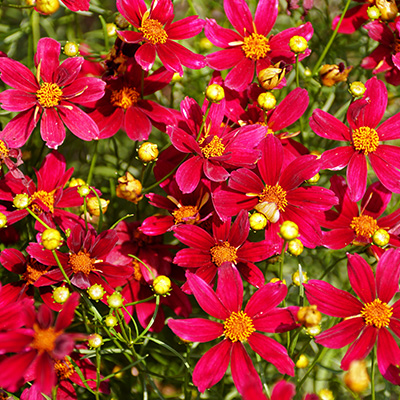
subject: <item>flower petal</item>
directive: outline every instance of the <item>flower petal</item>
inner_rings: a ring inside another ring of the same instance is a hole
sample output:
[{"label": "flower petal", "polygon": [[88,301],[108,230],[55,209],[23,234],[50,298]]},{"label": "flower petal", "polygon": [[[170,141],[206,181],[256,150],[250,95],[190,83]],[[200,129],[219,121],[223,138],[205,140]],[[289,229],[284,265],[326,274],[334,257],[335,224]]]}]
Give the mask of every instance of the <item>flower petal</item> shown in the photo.
[{"label": "flower petal", "polygon": [[376,275],[377,297],[382,301],[388,303],[393,297],[398,290],[398,285],[400,274],[400,249],[390,249],[385,251],[379,260],[376,269]]},{"label": "flower petal", "polygon": [[242,280],[238,271],[235,266],[228,262],[224,262],[218,269],[218,283],[216,293],[219,298],[226,308],[231,312],[236,312],[240,311],[242,307],[243,295],[243,285]]},{"label": "flower petal", "polygon": [[258,3],[255,15],[254,22],[258,34],[263,35],[267,35],[270,31],[274,25],[278,14],[278,0],[260,0]]},{"label": "flower petal", "polygon": [[369,158],[370,162],[373,169],[381,183],[390,191],[396,193],[400,193],[400,172],[390,164],[375,153],[370,153]]},{"label": "flower petal", "polygon": [[204,29],[205,36],[216,46],[223,48],[229,47],[229,43],[234,42],[241,41],[244,39],[231,29],[224,28],[218,25],[215,19],[211,19],[207,18],[206,23]]},{"label": "flower petal", "polygon": [[138,107],[132,106],[127,109],[125,115],[123,128],[124,128],[129,138],[134,141],[140,141],[147,140],[151,132],[152,126],[151,122],[146,114]]},{"label": "flower petal", "polygon": [[324,111],[319,109],[315,109],[310,119],[310,126],[313,131],[318,135],[325,138],[333,140],[344,141],[350,141],[350,131],[348,127],[343,123],[335,117]]},{"label": "flower petal", "polygon": [[366,189],[367,177],[367,162],[364,154],[355,152],[351,158],[348,166],[346,176],[348,184],[349,189],[349,193],[351,200],[355,202],[361,199],[365,193]]},{"label": "flower petal", "polygon": [[184,319],[180,320],[168,319],[168,325],[170,328],[179,338],[193,342],[199,342],[201,343],[210,341],[215,339],[223,335],[224,329],[223,324],[217,322],[199,318],[192,318],[188,319]]},{"label": "flower petal", "polygon": [[197,15],[193,15],[174,22],[168,28],[167,33],[169,39],[174,40],[179,40],[191,38],[195,36],[201,32],[204,26],[205,20],[199,19]]},{"label": "flower petal", "polygon": [[64,125],[61,120],[57,112],[54,108],[46,108],[43,112],[40,127],[41,135],[42,139],[46,142],[47,147],[55,149],[63,143],[65,139],[66,134]]},{"label": "flower petal", "polygon": [[31,93],[36,93],[37,90],[39,90],[39,86],[34,75],[27,67],[20,63],[7,57],[0,57],[0,64],[1,80],[8,85],[16,89]]},{"label": "flower petal", "polygon": [[[149,43],[144,43],[144,44],[140,46],[138,50],[135,53],[135,59],[137,62],[145,71],[149,71],[152,67],[154,63],[156,54],[155,46]],[[168,70],[170,70],[166,65],[165,65]]]},{"label": "flower petal", "polygon": [[242,91],[246,89],[253,79],[255,67],[254,69],[254,61],[248,58],[244,57],[228,74],[226,77],[225,82],[226,87],[238,91]]},{"label": "flower petal", "polygon": [[59,59],[60,55],[61,47],[60,43],[53,39],[48,37],[46,37],[39,40],[37,46],[37,51],[34,58],[36,68],[40,68],[40,77],[46,82],[55,82],[55,72],[59,65]]},{"label": "flower petal", "polygon": [[291,312],[288,309],[276,308],[265,313],[261,313],[257,315],[259,316],[253,318],[253,323],[256,330],[264,332],[273,333],[280,333],[295,329],[298,325],[295,321]]},{"label": "flower petal", "polygon": [[23,146],[27,141],[36,125],[37,119],[35,122],[35,107],[20,113],[8,122],[4,129],[2,133],[2,139],[6,141],[9,146],[13,148],[19,148]]},{"label": "flower petal", "polygon": [[198,185],[202,174],[203,159],[199,156],[195,156],[190,158],[182,164],[179,167],[176,173],[176,180],[178,184],[180,190],[184,193],[190,193],[194,191]]},{"label": "flower petal", "polygon": [[377,345],[377,357],[378,367],[383,377],[392,383],[396,385],[400,385],[400,378],[398,365],[400,364],[400,350],[398,345],[390,333],[387,329],[379,329]]},{"label": "flower petal", "polygon": [[253,18],[249,8],[247,4],[244,0],[224,0],[224,7],[225,13],[228,19],[234,27],[242,37],[246,35],[250,34],[254,32]]}]

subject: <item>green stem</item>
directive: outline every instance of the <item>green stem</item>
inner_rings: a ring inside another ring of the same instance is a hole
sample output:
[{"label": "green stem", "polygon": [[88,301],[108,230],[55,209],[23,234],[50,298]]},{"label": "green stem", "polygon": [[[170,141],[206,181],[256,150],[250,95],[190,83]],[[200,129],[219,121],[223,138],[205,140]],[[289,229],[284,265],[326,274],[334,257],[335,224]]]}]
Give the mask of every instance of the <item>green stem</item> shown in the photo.
[{"label": "green stem", "polygon": [[212,104],[211,102],[208,102],[207,108],[205,113],[203,117],[203,120],[198,133],[197,136],[196,141],[198,141],[199,140],[205,124]]},{"label": "green stem", "polygon": [[374,348],[372,352],[371,363],[371,400],[375,400],[376,396],[375,391],[375,379],[376,361],[375,363],[376,357],[376,348],[374,345]]},{"label": "green stem", "polygon": [[296,86],[299,87],[300,87],[299,80],[299,57],[297,53],[296,55],[296,61],[295,65],[296,71]]},{"label": "green stem", "polygon": [[47,229],[52,229],[52,228],[39,218],[33,211],[28,208],[25,209],[40,223]]},{"label": "green stem", "polygon": [[65,271],[61,263],[55,250],[52,250],[52,253],[57,263],[57,264],[61,271],[64,277],[64,278],[69,285],[71,285],[71,284],[70,280]]},{"label": "green stem", "polygon": [[299,383],[297,384],[296,391],[299,392],[299,390],[304,383],[307,378],[312,371],[313,371],[314,367],[325,354],[329,349],[321,346],[319,352],[313,361],[311,365]]},{"label": "green stem", "polygon": [[160,302],[160,298],[159,294],[156,298],[156,305],[155,310],[151,319],[149,323],[142,333],[134,340],[134,343],[137,343],[149,330],[153,324],[156,318],[158,311]]},{"label": "green stem", "polygon": [[283,268],[284,262],[285,250],[287,242],[288,241],[284,240],[282,248],[280,257],[279,272],[279,278],[282,282],[283,280]]},{"label": "green stem", "polygon": [[94,171],[95,165],[96,165],[99,140],[96,140],[95,143],[95,147],[91,162],[91,163],[87,179],[87,185],[90,186],[92,179]]}]

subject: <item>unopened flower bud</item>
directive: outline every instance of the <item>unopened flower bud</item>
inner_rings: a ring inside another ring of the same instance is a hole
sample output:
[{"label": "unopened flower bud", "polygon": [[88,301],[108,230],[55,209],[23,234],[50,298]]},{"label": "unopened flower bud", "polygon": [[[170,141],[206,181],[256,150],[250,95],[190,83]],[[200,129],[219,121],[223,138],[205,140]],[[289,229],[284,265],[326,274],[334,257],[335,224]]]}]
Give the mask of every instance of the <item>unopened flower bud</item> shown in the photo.
[{"label": "unopened flower bud", "polygon": [[76,187],[86,185],[86,183],[83,179],[79,178],[72,178],[70,181],[68,186],[71,187]]},{"label": "unopened flower bud", "polygon": [[121,371],[123,372],[118,372],[122,370],[122,367],[119,365],[115,365],[112,370],[112,373],[115,374],[115,378],[120,379],[123,377],[123,373],[125,372]]},{"label": "unopened flower bud", "polygon": [[92,334],[91,334],[88,339],[88,343],[91,348],[97,348],[101,347],[103,343],[103,339],[102,336],[96,333]]},{"label": "unopened flower bud", "polygon": [[117,33],[117,26],[113,23],[107,23],[106,26],[107,36],[110,37],[115,36]]},{"label": "unopened flower bud", "polygon": [[321,333],[322,330],[320,325],[314,325],[316,326],[307,327],[305,330],[306,334],[312,337],[316,336]]},{"label": "unopened flower bud", "polygon": [[44,15],[50,15],[54,13],[59,9],[60,5],[58,0],[36,0],[35,7],[34,7],[36,11]]},{"label": "unopened flower bud", "polygon": [[393,0],[375,0],[375,4],[381,13],[381,19],[385,21],[389,21],[394,20],[398,13],[398,8],[395,1]]},{"label": "unopened flower bud", "polygon": [[207,87],[206,92],[206,97],[208,101],[215,103],[219,103],[225,96],[224,90],[223,87],[217,84],[212,84]]},{"label": "unopened flower bud", "polygon": [[288,246],[287,251],[294,256],[298,256],[303,252],[304,248],[304,246],[300,240],[296,238],[296,239],[291,240],[288,242]]},{"label": "unopened flower bud", "polygon": [[312,150],[311,152],[310,150],[310,155],[314,155],[317,156],[317,159],[320,159],[322,155],[320,151],[316,150]]},{"label": "unopened flower bud", "polygon": [[73,57],[78,55],[79,53],[79,45],[76,43],[67,41],[67,42],[64,47],[64,54],[68,56],[69,57]]},{"label": "unopened flower bud", "polygon": [[311,178],[306,181],[307,183],[311,184],[315,184],[319,181],[320,177],[320,174],[318,173]]},{"label": "unopened flower bud", "polygon": [[358,81],[355,81],[350,84],[349,91],[352,95],[354,97],[359,97],[363,96],[366,90],[366,88],[364,84],[362,82]]},{"label": "unopened flower bud", "polygon": [[122,307],[124,300],[124,299],[121,294],[122,293],[116,292],[109,296],[108,295],[107,302],[110,308],[118,308]]},{"label": "unopened flower bud", "polygon": [[59,231],[55,229],[48,229],[44,230],[41,236],[41,243],[45,249],[50,250],[54,250],[58,248],[61,244],[62,243],[62,239],[61,235]]},{"label": "unopened flower bud", "polygon": [[298,359],[295,365],[296,365],[297,368],[302,369],[307,367],[309,363],[309,361],[306,355],[305,354],[301,354]]},{"label": "unopened flower bud", "polygon": [[118,180],[119,184],[116,189],[116,196],[125,199],[135,204],[137,204],[144,197],[141,193],[142,189],[142,185],[140,181],[136,179],[128,172],[126,172],[125,176],[119,178]]},{"label": "unopened flower bud", "polygon": [[273,283],[280,282],[285,285],[286,285],[286,283],[285,279],[281,280],[278,278],[273,278],[268,282]]},{"label": "unopened flower bud", "polygon": [[108,208],[110,201],[108,200],[102,199],[104,198],[97,199],[97,197],[92,197],[87,199],[87,209],[89,213],[93,216],[100,216],[101,213],[105,214]]},{"label": "unopened flower bud", "polygon": [[7,218],[5,214],[1,213],[0,214],[0,229],[6,227],[7,225]]},{"label": "unopened flower bud", "polygon": [[102,299],[106,292],[105,291],[102,285],[98,284],[94,284],[88,288],[87,291],[89,297],[93,300],[98,301]]},{"label": "unopened flower bud", "polygon": [[366,364],[364,360],[353,360],[350,364],[349,370],[344,376],[344,381],[347,387],[351,390],[356,393],[360,393],[367,389],[370,383],[370,378],[368,374]]},{"label": "unopened flower bud", "polygon": [[319,395],[320,400],[334,400],[334,396],[332,391],[328,389],[324,388],[325,389],[321,389],[318,393],[318,397]]},{"label": "unopened flower bud", "polygon": [[264,92],[266,93],[261,93],[258,97],[257,102],[259,107],[266,111],[270,110],[274,108],[276,104],[276,100],[275,96],[272,93],[268,92]]},{"label": "unopened flower bud", "polygon": [[125,29],[129,27],[129,23],[123,15],[119,13],[117,13],[114,20],[115,24],[121,29]]},{"label": "unopened flower bud", "polygon": [[281,226],[280,229],[280,234],[283,239],[288,241],[297,238],[299,234],[299,230],[297,224],[292,221],[284,221]]},{"label": "unopened flower bud", "polygon": [[381,247],[385,246],[389,243],[390,239],[390,235],[389,234],[386,230],[382,229],[379,229],[373,234],[372,239],[373,243]]},{"label": "unopened flower bud", "polygon": [[295,53],[302,53],[308,48],[308,44],[306,39],[304,37],[300,36],[294,36],[290,39],[289,44],[289,46],[292,52],[293,51]]},{"label": "unopened flower bud", "polygon": [[146,142],[142,143],[138,150],[138,155],[140,160],[145,163],[148,163],[157,159],[159,152],[157,144],[156,144],[149,142]]},{"label": "unopened flower bud", "polygon": [[78,188],[78,193],[79,193],[81,197],[85,197],[89,195],[91,191],[90,187],[86,185],[83,185]]},{"label": "unopened flower bud", "polygon": [[339,82],[346,81],[350,72],[353,68],[352,66],[345,68],[343,62],[338,65],[331,65],[327,64],[322,66],[319,72],[322,84],[325,86],[330,87],[334,85]]},{"label": "unopened flower bud", "polygon": [[321,313],[317,310],[317,306],[315,305],[309,305],[311,306],[301,307],[299,310],[297,316],[298,321],[304,325],[306,327],[312,327],[320,324],[322,317]]},{"label": "unopened flower bud", "polygon": [[117,325],[118,321],[116,317],[114,315],[110,314],[105,319],[105,323],[107,327],[111,328]]},{"label": "unopened flower bud", "polygon": [[200,39],[199,44],[200,48],[203,50],[210,50],[212,49],[214,45],[213,44],[208,38],[204,37]]},{"label": "unopened flower bud", "polygon": [[368,18],[372,20],[377,20],[381,17],[381,13],[379,9],[379,8],[374,5],[375,6],[372,6],[368,7],[367,12]]},{"label": "unopened flower bud", "polygon": [[281,82],[285,75],[286,69],[280,66],[280,62],[276,64],[271,66],[260,71],[257,76],[260,86],[267,90],[271,90],[275,88]]},{"label": "unopened flower bud", "polygon": [[261,230],[265,228],[267,224],[268,221],[266,217],[261,213],[256,212],[251,215],[249,219],[249,222],[251,229],[256,230]]},{"label": "unopened flower bud", "polygon": [[177,72],[176,71],[173,75],[172,80],[171,78],[171,83],[175,83],[180,81],[184,78]]},{"label": "unopened flower bud", "polygon": [[302,283],[307,283],[308,279],[307,273],[303,271],[302,272],[302,279],[300,279],[300,273],[301,272],[297,271],[292,274],[292,280],[293,284],[297,286],[301,286]]},{"label": "unopened flower bud", "polygon": [[14,197],[13,202],[13,204],[15,208],[20,209],[24,209],[26,208],[30,205],[31,201],[31,200],[28,194],[18,194]]},{"label": "unopened flower bud", "polygon": [[152,286],[155,293],[159,295],[166,295],[171,289],[171,281],[168,277],[163,275],[158,275],[154,280]]},{"label": "unopened flower bud", "polygon": [[310,68],[306,67],[304,70],[304,76],[308,78],[312,76],[312,70],[311,72]]},{"label": "unopened flower bud", "polygon": [[61,287],[57,287],[53,292],[52,296],[55,302],[59,304],[63,304],[67,301],[70,296],[70,292],[68,288],[69,287],[62,286]]}]

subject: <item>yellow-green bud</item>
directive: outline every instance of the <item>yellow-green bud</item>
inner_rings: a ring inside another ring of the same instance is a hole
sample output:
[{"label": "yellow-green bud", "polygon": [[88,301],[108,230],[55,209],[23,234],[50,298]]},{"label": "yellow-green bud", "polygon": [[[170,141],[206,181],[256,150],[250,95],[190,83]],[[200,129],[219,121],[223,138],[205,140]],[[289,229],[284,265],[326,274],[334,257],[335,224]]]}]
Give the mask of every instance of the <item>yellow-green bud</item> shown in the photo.
[{"label": "yellow-green bud", "polygon": [[311,178],[306,181],[307,183],[311,184],[315,184],[319,181],[320,177],[320,174],[318,173]]},{"label": "yellow-green bud", "polygon": [[264,110],[270,110],[274,108],[276,104],[276,99],[274,95],[270,92],[264,92],[266,93],[262,93],[259,95],[257,100],[258,106]]},{"label": "yellow-green bud", "polygon": [[264,214],[256,212],[251,215],[249,219],[249,222],[251,229],[256,230],[261,230],[265,228],[267,224],[268,221]]},{"label": "yellow-green bud", "polygon": [[301,354],[298,359],[295,365],[296,365],[297,368],[301,369],[305,368],[309,365],[309,361],[306,355],[305,354]]},{"label": "yellow-green bud", "polygon": [[312,70],[311,72],[310,68],[306,67],[304,70],[304,76],[308,78],[312,76]]},{"label": "yellow-green bud", "polygon": [[115,378],[120,379],[122,378],[124,372],[117,372],[119,371],[123,368],[122,367],[118,365],[115,365],[113,368],[112,373],[115,374]]},{"label": "yellow-green bud", "polygon": [[86,183],[83,179],[79,178],[72,178],[71,181],[70,181],[68,186],[71,187],[76,187],[81,186],[86,184]]},{"label": "yellow-green bud", "polygon": [[313,337],[321,333],[321,329],[322,330],[320,325],[314,325],[316,326],[307,327],[305,330],[306,334]]},{"label": "yellow-green bud", "polygon": [[171,78],[171,83],[175,83],[180,81],[184,78],[177,72],[176,71],[173,75],[172,80]]},{"label": "yellow-green bud", "polygon": [[273,283],[280,282],[284,284],[285,286],[286,284],[286,283],[285,279],[281,280],[278,278],[273,278],[268,282]]},{"label": "yellow-green bud", "polygon": [[107,302],[110,308],[118,308],[122,307],[124,300],[124,299],[121,294],[122,293],[116,292],[109,296],[108,295]]},{"label": "yellow-green bud", "polygon": [[62,238],[60,233],[58,230],[49,228],[49,229],[44,230],[41,236],[41,243],[45,249],[50,250],[54,250],[58,248],[61,244],[62,242]]},{"label": "yellow-green bud", "polygon": [[308,45],[307,41],[304,37],[300,36],[294,36],[290,39],[289,44],[289,46],[291,50],[295,53],[302,53],[307,49]]},{"label": "yellow-green bud", "polygon": [[[98,197],[92,197],[87,199],[87,209],[89,213],[93,216],[100,216],[100,213],[105,214],[108,208],[110,201],[102,198],[100,198],[100,204],[97,198]],[[101,213],[100,210],[100,206],[101,204]]]},{"label": "yellow-green bud", "polygon": [[367,12],[368,18],[372,20],[376,20],[380,18],[381,14],[380,10],[375,5],[373,6],[368,7]]},{"label": "yellow-green bud", "polygon": [[35,10],[42,14],[47,15],[49,15],[54,13],[59,9],[60,5],[58,0],[36,0],[35,6]]},{"label": "yellow-green bud", "polygon": [[362,82],[358,81],[355,81],[350,84],[349,91],[352,95],[354,97],[359,97],[363,96],[366,90],[366,88],[364,84]]},{"label": "yellow-green bud", "polygon": [[225,96],[225,95],[223,87],[217,84],[212,84],[207,87],[206,92],[206,96],[207,100],[211,102],[216,103],[220,102]]},{"label": "yellow-green bud", "polygon": [[292,221],[284,221],[280,228],[280,234],[282,238],[288,241],[297,238],[299,234],[299,230],[297,224]]},{"label": "yellow-green bud", "polygon": [[98,301],[102,299],[106,292],[102,286],[103,285],[98,284],[94,284],[87,289],[87,292],[89,296],[92,300]]},{"label": "yellow-green bud", "polygon": [[303,244],[302,243],[298,238],[294,239],[289,241],[287,251],[294,256],[298,256],[303,252],[304,248]]},{"label": "yellow-green bud", "polygon": [[1,213],[0,214],[0,229],[6,227],[7,223],[7,218],[5,214]]},{"label": "yellow-green bud", "polygon": [[210,40],[205,37],[204,37],[200,39],[199,44],[200,48],[204,50],[211,50],[213,48],[213,44]]},{"label": "yellow-green bud", "polygon": [[79,53],[79,45],[76,43],[67,41],[66,45],[64,47],[64,54],[68,56],[69,57],[73,57],[78,55]]},{"label": "yellow-green bud", "polygon": [[96,333],[92,334],[91,334],[88,339],[88,343],[91,348],[97,348],[101,347],[103,343],[103,339],[102,336]]},{"label": "yellow-green bud", "polygon": [[20,209],[24,209],[26,208],[30,205],[31,201],[31,200],[28,194],[18,194],[14,197],[13,202],[13,204],[15,208]]},{"label": "yellow-green bud", "polygon": [[318,397],[319,395],[320,400],[334,400],[334,396],[332,391],[328,389],[324,388],[325,389],[321,389],[318,393]]},{"label": "yellow-green bud", "polygon": [[118,321],[116,317],[114,315],[110,314],[105,319],[105,323],[107,327],[111,328],[117,325]]},{"label": "yellow-green bud", "polygon": [[90,187],[85,184],[81,186],[78,189],[78,193],[79,193],[81,197],[85,197],[89,195],[91,191]]},{"label": "yellow-green bud", "polygon": [[52,296],[55,302],[59,304],[63,304],[67,301],[70,296],[70,292],[68,288],[69,287],[62,286],[61,287],[57,287],[53,292]]},{"label": "yellow-green bud", "polygon": [[292,274],[292,280],[293,284],[297,286],[301,286],[302,283],[307,283],[308,279],[307,273],[303,271],[302,272],[302,281],[301,283],[300,277],[300,273],[301,272],[297,271]]},{"label": "yellow-green bud", "polygon": [[107,23],[106,26],[107,35],[110,37],[115,36],[117,32],[117,26],[113,23]]},{"label": "yellow-green bud", "polygon": [[146,163],[156,160],[159,154],[158,145],[150,142],[145,142],[139,147],[138,152],[139,159],[143,162]]},{"label": "yellow-green bud", "polygon": [[390,240],[390,236],[388,232],[386,230],[382,229],[378,229],[373,235],[372,237],[373,243],[377,245],[382,247],[387,245],[388,244]]},{"label": "yellow-green bud", "polygon": [[171,289],[171,281],[168,277],[163,275],[159,275],[154,279],[153,284],[152,286],[155,293],[159,295],[166,295]]}]

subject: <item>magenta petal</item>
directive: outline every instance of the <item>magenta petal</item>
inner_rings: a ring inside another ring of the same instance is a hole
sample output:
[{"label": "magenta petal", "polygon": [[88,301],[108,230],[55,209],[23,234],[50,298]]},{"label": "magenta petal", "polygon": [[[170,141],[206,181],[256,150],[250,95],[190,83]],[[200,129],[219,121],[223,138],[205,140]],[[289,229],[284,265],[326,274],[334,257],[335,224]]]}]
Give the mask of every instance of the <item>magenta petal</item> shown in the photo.
[{"label": "magenta petal", "polygon": [[277,382],[273,388],[272,391],[271,396],[271,400],[292,400],[295,395],[296,391],[296,388],[294,384],[283,380]]},{"label": "magenta petal", "polygon": [[346,175],[349,189],[349,193],[351,200],[355,202],[361,199],[366,191],[367,175],[367,162],[364,154],[355,152],[351,158],[348,167]]},{"label": "magenta petal", "polygon": [[231,42],[243,41],[243,38],[231,29],[224,28],[218,25],[215,19],[211,19],[207,18],[206,23],[204,29],[205,36],[216,46],[223,48],[227,48]]},{"label": "magenta petal", "polygon": [[106,83],[100,79],[92,77],[77,78],[73,83],[63,89],[63,98],[67,100],[70,99],[75,103],[79,104],[84,105],[91,102],[96,101],[103,97]]},{"label": "magenta petal", "polygon": [[[1,341],[0,346],[0,354],[8,353],[13,352],[22,352],[32,341],[34,332],[30,330],[26,332],[22,331],[12,331],[4,333],[0,333],[0,337]],[[30,331],[32,334],[30,335]]]},{"label": "magenta petal", "polygon": [[265,183],[268,185],[274,186],[278,183],[282,168],[283,165],[284,155],[283,147],[279,139],[274,136],[269,134],[261,144],[260,146],[263,156],[257,163],[260,174]]},{"label": "magenta petal", "polygon": [[249,8],[247,4],[244,0],[224,0],[224,8],[226,15],[228,19],[241,36],[245,36],[254,32],[253,19]]},{"label": "magenta petal", "polygon": [[400,379],[399,370],[398,366],[400,362],[400,350],[398,345],[390,333],[387,329],[380,329],[378,334],[377,349],[377,357],[378,367],[383,377],[389,381],[396,385],[400,385]]},{"label": "magenta petal", "polygon": [[198,226],[192,225],[179,225],[174,230],[175,236],[183,243],[188,246],[204,251],[208,251],[211,247],[215,246],[215,241],[208,232]]},{"label": "magenta petal", "polygon": [[377,152],[369,154],[369,159],[372,167],[377,176],[380,181],[386,188],[392,192],[396,193],[400,193],[400,172],[390,164],[386,161],[380,158]]},{"label": "magenta petal", "polygon": [[238,262],[237,267],[240,273],[244,280],[245,280],[255,287],[259,288],[263,286],[265,282],[265,278],[263,273],[255,264],[248,262]]},{"label": "magenta petal", "polygon": [[117,0],[117,9],[130,23],[136,27],[140,27],[142,19],[147,10],[147,6],[143,0]]},{"label": "magenta petal", "polygon": [[330,249],[341,249],[345,247],[351,243],[355,237],[355,234],[353,230],[349,228],[335,229],[326,232],[322,232],[323,234],[322,245]]},{"label": "magenta petal", "polygon": [[[65,96],[64,90],[67,89],[68,91],[68,86],[74,86],[82,67],[84,61],[83,57],[71,57],[73,58],[68,58],[61,63],[55,72],[53,78],[55,82],[59,87],[63,87],[63,96]],[[99,81],[99,88],[104,87],[106,83],[100,79],[96,78],[91,78]]]},{"label": "magenta petal", "polygon": [[56,385],[57,381],[57,377],[54,365],[54,361],[47,352],[41,353],[36,360],[35,369],[35,374],[36,376],[35,381],[35,385],[38,385],[40,389],[39,390],[40,392],[45,394],[50,395],[54,386]]},{"label": "magenta petal", "polygon": [[319,109],[315,109],[310,119],[310,126],[313,131],[318,135],[325,138],[333,140],[344,141],[350,141],[350,131],[348,127],[343,123],[333,116],[326,112]]},{"label": "magenta petal", "polygon": [[[367,4],[359,5],[349,9],[346,13],[342,21],[338,31],[340,33],[346,34],[350,34],[354,32],[360,28],[362,24],[368,21],[367,9],[369,5]],[[335,29],[340,19],[341,15],[334,18],[332,25],[332,29]]]},{"label": "magenta petal", "polygon": [[[229,182],[229,188],[240,192],[245,194],[250,193],[257,194],[261,194],[264,188],[264,185],[259,176],[252,171],[245,168],[244,168],[233,171],[231,174],[231,178]],[[267,168],[268,164],[266,166],[261,168]],[[275,182],[270,184],[276,184],[276,180]],[[264,161],[261,159],[260,163]]]},{"label": "magenta petal", "polygon": [[[166,44],[165,48],[167,53],[174,53],[178,58],[181,64],[188,68],[193,69],[200,69],[206,66],[205,58],[203,55],[194,53],[178,43],[169,40]],[[162,60],[162,56],[158,53],[161,60]],[[178,68],[175,72],[179,72]]]},{"label": "magenta petal", "polygon": [[65,132],[65,128],[57,112],[54,108],[48,108],[43,111],[40,128],[41,132],[41,138],[45,141],[47,146],[50,148],[56,149],[64,142],[66,133]]},{"label": "magenta petal", "polygon": [[174,42],[168,40],[166,43],[157,47],[157,53],[160,59],[164,66],[167,70],[173,72],[177,72],[181,76],[183,76],[183,71],[182,64],[179,58],[179,55],[172,50],[174,46],[170,44]]},{"label": "magenta petal", "polygon": [[228,262],[224,262],[218,269],[218,284],[216,294],[229,312],[238,312],[242,309],[243,293],[243,285],[242,280],[239,273],[235,266]]},{"label": "magenta petal", "polygon": [[152,67],[154,63],[156,54],[155,46],[149,43],[145,43],[136,51],[135,56],[135,58],[138,63],[145,71],[149,71]]},{"label": "magenta petal", "polygon": [[39,90],[39,86],[34,75],[27,67],[20,63],[7,57],[0,57],[0,64],[1,80],[8,85],[12,87],[26,92],[35,93]]},{"label": "magenta petal", "polygon": [[[245,242],[248,236],[250,227],[248,217],[248,213],[243,209],[238,215],[234,222],[230,228],[229,232],[228,241],[229,243],[240,251],[238,248]],[[251,261],[262,261],[260,260],[252,259]]]},{"label": "magenta petal", "polygon": [[287,309],[275,308],[270,311],[258,316],[253,318],[253,323],[256,330],[259,331],[271,333],[280,333],[295,329],[298,326],[295,321],[291,312]]},{"label": "magenta petal", "polygon": [[102,139],[108,138],[112,136],[117,133],[122,126],[124,122],[124,110],[118,106],[110,115],[104,115],[97,110],[95,110],[88,115],[94,120],[97,125],[99,129],[99,138]]},{"label": "magenta petal", "polygon": [[210,349],[203,355],[196,365],[193,372],[193,384],[198,387],[199,391],[203,392],[214,385],[222,379],[229,365],[232,342],[228,340],[223,340],[223,341]]},{"label": "magenta petal", "polygon": [[9,89],[11,90],[6,90],[0,93],[0,103],[2,103],[1,107],[5,110],[9,111],[16,112],[24,111],[36,106],[37,102],[36,94],[29,93],[24,90],[16,89]]},{"label": "magenta petal", "polygon": [[229,69],[233,67],[243,60],[244,54],[240,46],[235,46],[224,50],[218,51],[214,53],[207,55],[206,60],[209,67],[218,71],[223,71],[221,70]]},{"label": "magenta petal", "polygon": [[124,41],[128,43],[138,43],[144,40],[144,37],[142,33],[133,31],[117,31],[119,37]]},{"label": "magenta petal", "polygon": [[252,82],[255,70],[254,61],[248,58],[244,57],[227,75],[225,81],[225,85],[229,88],[238,91],[242,91],[246,89],[248,85]]},{"label": "magenta petal", "polygon": [[67,328],[72,322],[74,318],[75,310],[79,303],[80,298],[79,293],[73,292],[66,302],[63,307],[57,318],[55,329],[57,331],[63,330]]},{"label": "magenta petal", "polygon": [[379,260],[378,264],[376,268],[376,275],[377,297],[382,301],[388,303],[393,297],[398,290],[398,283],[400,275],[400,251],[397,249],[390,249],[385,251]]},{"label": "magenta petal", "polygon": [[215,339],[223,335],[224,329],[223,324],[217,322],[199,318],[192,318],[190,319],[179,320],[169,319],[168,321],[168,325],[170,328],[179,338],[193,342],[207,342]]},{"label": "magenta petal", "polygon": [[135,141],[140,141],[147,140],[151,132],[152,126],[151,122],[146,114],[138,107],[132,106],[127,109],[125,114],[124,123],[124,128],[129,138]]},{"label": "magenta petal", "polygon": [[200,156],[195,156],[190,158],[182,164],[181,164],[176,173],[176,180],[178,184],[180,190],[184,193],[190,193],[194,191],[198,185],[202,172],[203,160]]},{"label": "magenta petal", "polygon": [[278,0],[260,0],[258,3],[254,19],[254,23],[257,29],[257,33],[261,35],[267,35],[271,30],[275,23],[278,13]]},{"label": "magenta petal", "polygon": [[197,249],[187,248],[188,249],[183,249],[178,252],[175,257],[173,261],[176,264],[182,267],[189,268],[199,268],[208,264],[211,264],[211,259],[210,252],[202,252]]},{"label": "magenta petal", "polygon": [[55,72],[59,65],[59,59],[61,47],[60,43],[53,39],[46,37],[48,38],[43,38],[38,41],[37,50],[34,58],[35,60],[35,65],[38,69],[40,64],[40,77],[46,82],[54,82],[55,78]]},{"label": "magenta petal", "polygon": [[322,163],[322,169],[338,170],[342,169],[349,164],[351,158],[355,152],[354,148],[351,146],[346,146],[344,147],[338,147],[334,149],[328,150],[323,153],[321,157]]},{"label": "magenta petal", "polygon": [[34,118],[35,112],[35,107],[20,113],[9,122],[4,128],[2,135],[2,139],[6,141],[9,146],[13,148],[19,148],[23,146],[26,142],[30,136],[37,123]]},{"label": "magenta petal", "polygon": [[174,40],[178,40],[187,39],[195,36],[201,32],[204,26],[205,20],[199,19],[197,15],[193,15],[182,19],[175,22],[170,25],[167,32],[169,39]]},{"label": "magenta petal", "polygon": [[398,113],[393,116],[381,124],[377,130],[379,137],[380,140],[383,141],[391,140],[400,138],[400,113]]},{"label": "magenta petal", "polygon": [[222,182],[227,180],[229,176],[229,174],[225,168],[218,164],[213,162],[206,159],[203,163],[203,170],[204,174],[210,181],[217,182]]},{"label": "magenta petal", "polygon": [[389,145],[385,145],[381,144],[375,152],[374,155],[379,157],[383,160],[387,162],[393,167],[397,169],[400,169],[400,148],[396,146]]}]

